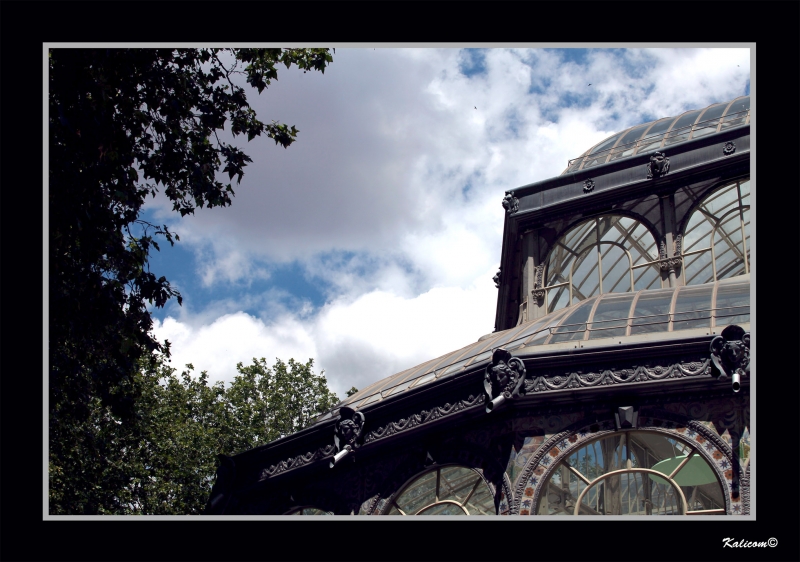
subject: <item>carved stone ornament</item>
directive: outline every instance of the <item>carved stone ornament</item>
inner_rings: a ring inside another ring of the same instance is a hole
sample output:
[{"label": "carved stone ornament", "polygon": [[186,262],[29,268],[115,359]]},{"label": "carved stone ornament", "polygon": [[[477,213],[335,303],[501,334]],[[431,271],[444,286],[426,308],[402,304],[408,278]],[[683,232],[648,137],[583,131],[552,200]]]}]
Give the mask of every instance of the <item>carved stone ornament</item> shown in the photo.
[{"label": "carved stone ornament", "polygon": [[650,158],[650,160],[647,166],[647,179],[652,179],[666,175],[669,170],[669,159],[663,152],[655,152]]},{"label": "carved stone ornament", "polygon": [[667,251],[666,242],[664,239],[661,240],[659,248],[659,255],[660,267],[662,270],[673,271],[678,267],[682,265],[682,258],[680,255],[681,236],[677,236],[675,244],[675,250],[672,257],[669,256]]},{"label": "carved stone ornament", "polygon": [[360,438],[364,428],[365,417],[363,413],[355,411],[351,408],[345,406],[340,409],[340,419],[335,426],[334,443],[337,452],[330,464],[331,469],[346,456],[360,446]]},{"label": "carved stone ornament", "polygon": [[741,377],[749,375],[750,351],[750,333],[736,325],[730,325],[723,330],[720,335],[715,337],[710,343],[711,358],[719,379],[723,380],[730,376],[734,392],[739,392]]},{"label": "carved stone ornament", "polygon": [[492,361],[486,368],[484,380],[484,385],[486,396],[486,412],[489,413],[507,401],[516,398],[525,392],[524,384],[526,371],[523,363],[520,359],[513,357],[506,349],[498,348],[493,351]]},{"label": "carved stone ornament", "polygon": [[534,268],[534,288],[532,292],[533,298],[537,300],[540,304],[545,295],[543,279],[543,275],[545,267],[545,264],[540,264]]},{"label": "carved stone ornament", "polygon": [[586,179],[584,183],[583,189],[584,193],[589,193],[593,190],[595,186],[595,182],[591,179]]},{"label": "carved stone ornament", "polygon": [[729,141],[724,144],[723,149],[723,154],[727,156],[734,153],[736,148],[734,143],[733,141]]},{"label": "carved stone ornament", "polygon": [[512,214],[518,212],[519,200],[514,196],[513,192],[507,191],[501,205],[505,208],[507,214]]},{"label": "carved stone ornament", "polygon": [[499,270],[493,278],[496,288],[500,288],[501,273],[501,269],[497,269]]}]

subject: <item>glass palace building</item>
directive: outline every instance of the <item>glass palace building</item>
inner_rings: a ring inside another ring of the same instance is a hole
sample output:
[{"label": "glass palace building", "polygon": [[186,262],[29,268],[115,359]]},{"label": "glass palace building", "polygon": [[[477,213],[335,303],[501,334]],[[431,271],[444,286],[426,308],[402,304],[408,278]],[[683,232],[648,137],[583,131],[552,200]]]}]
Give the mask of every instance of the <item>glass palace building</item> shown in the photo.
[{"label": "glass palace building", "polygon": [[208,514],[347,515],[664,516],[747,515],[750,511],[750,200],[750,98],[742,97],[630,128],[612,136],[570,161],[562,175],[505,192],[505,218],[494,332],[465,347],[383,379],[347,398],[305,430],[233,457],[223,456],[207,510]]}]

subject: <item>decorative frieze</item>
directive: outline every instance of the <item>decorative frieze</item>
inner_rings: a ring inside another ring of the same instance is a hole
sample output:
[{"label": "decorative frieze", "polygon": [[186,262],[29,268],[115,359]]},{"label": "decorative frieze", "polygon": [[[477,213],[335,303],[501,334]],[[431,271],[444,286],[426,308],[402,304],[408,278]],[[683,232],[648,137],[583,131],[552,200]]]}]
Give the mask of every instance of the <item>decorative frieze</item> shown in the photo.
[{"label": "decorative frieze", "polygon": [[580,371],[552,374],[544,374],[525,380],[525,388],[527,393],[536,393],[569,389],[587,388],[619,384],[635,383],[668,379],[709,375],[711,371],[710,366],[710,359],[699,359],[695,361],[686,361],[664,366],[641,366],[619,369],[608,369],[585,373]]},{"label": "decorative frieze", "polygon": [[443,405],[423,410],[419,413],[394,421],[388,423],[367,433],[364,438],[364,443],[367,444],[389,436],[409,430],[420,425],[428,423],[454,414],[462,411],[468,408],[474,407],[484,403],[484,394],[475,395],[471,394],[465,399],[452,403],[448,402]]}]

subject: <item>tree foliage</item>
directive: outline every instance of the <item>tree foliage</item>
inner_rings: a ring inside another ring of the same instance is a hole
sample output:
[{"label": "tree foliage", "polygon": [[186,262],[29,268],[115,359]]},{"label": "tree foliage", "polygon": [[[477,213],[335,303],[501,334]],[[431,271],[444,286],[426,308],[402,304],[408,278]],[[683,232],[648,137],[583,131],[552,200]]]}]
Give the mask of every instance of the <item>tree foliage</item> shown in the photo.
[{"label": "tree foliage", "polygon": [[303,363],[277,360],[271,368],[262,357],[247,366],[237,364],[238,375],[227,388],[222,381],[210,386],[207,372],[194,376],[191,364],[179,375],[162,361],[145,364],[136,376],[142,391],[132,420],[123,421],[98,399],[91,401],[89,423],[72,425],[76,439],[64,463],[50,463],[50,512],[56,514],[90,513],[97,514],[198,514],[203,512],[214,480],[219,454],[233,455],[267,443],[306,427],[316,416],[333,408],[340,400],[328,388],[324,374],[317,375],[312,371],[313,360]]},{"label": "tree foliage", "polygon": [[[140,218],[146,198],[162,191],[179,215],[193,214],[197,208],[229,206],[234,195],[233,178],[239,183],[251,158],[220,131],[251,140],[264,134],[286,148],[297,138],[297,129],[281,123],[262,123],[248,104],[245,89],[235,83],[239,74],[260,93],[276,79],[278,66],[323,71],[332,60],[328,49],[54,49],[49,52],[48,108],[49,144],[49,417],[51,484],[66,499],[74,492],[63,487],[84,479],[79,459],[101,457],[112,447],[125,447],[93,426],[109,415],[125,423],[136,421],[137,404],[147,389],[140,375],[140,363],[158,351],[169,354],[169,344],[154,340],[148,305],[162,307],[172,297],[183,300],[166,278],[149,271],[149,252],[159,249],[159,241],[174,244],[178,237],[164,225],[153,225]],[[86,503],[86,513],[96,508]]]}]

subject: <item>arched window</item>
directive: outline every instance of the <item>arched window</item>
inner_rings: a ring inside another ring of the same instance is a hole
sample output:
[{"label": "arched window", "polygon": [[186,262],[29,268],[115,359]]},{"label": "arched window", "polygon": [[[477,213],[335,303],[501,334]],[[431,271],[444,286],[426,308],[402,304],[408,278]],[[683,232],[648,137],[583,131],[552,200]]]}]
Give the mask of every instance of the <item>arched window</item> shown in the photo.
[{"label": "arched window", "polygon": [[605,216],[587,220],[573,227],[556,241],[548,257],[545,298],[545,306],[549,313],[598,294],[627,292],[642,289],[661,288],[661,279],[655,238],[643,224],[631,218],[623,216]]},{"label": "arched window", "polygon": [[540,492],[537,513],[541,515],[659,515],[726,514],[722,485],[708,462],[689,444],[661,433],[642,431],[627,431],[613,434],[590,442],[559,462],[546,476],[544,487]]},{"label": "arched window", "polygon": [[308,506],[306,507],[298,507],[293,509],[289,511],[286,515],[334,515],[331,513],[315,507]]},{"label": "arched window", "polygon": [[690,217],[682,241],[683,269],[684,285],[702,284],[749,273],[750,249],[750,180],[746,179],[732,182],[716,190],[707,197],[703,201]]},{"label": "arched window", "polygon": [[482,476],[476,470],[462,466],[449,465],[438,467],[415,477],[400,490],[387,504],[383,514],[392,515],[496,515],[493,492]]}]

